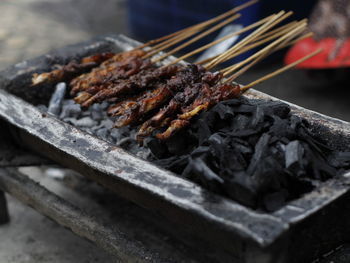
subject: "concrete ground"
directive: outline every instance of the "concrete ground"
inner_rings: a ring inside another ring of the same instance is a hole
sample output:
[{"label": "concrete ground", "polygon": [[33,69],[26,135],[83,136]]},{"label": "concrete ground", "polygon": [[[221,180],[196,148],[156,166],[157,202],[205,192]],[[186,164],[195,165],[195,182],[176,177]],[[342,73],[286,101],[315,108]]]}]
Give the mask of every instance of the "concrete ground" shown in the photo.
[{"label": "concrete ground", "polygon": [[[98,34],[115,33],[128,33],[126,22],[125,0],[30,0],[1,0],[0,5],[0,69],[22,60],[34,57],[55,48],[85,40]],[[62,263],[89,262],[113,262],[112,258],[90,243],[80,238],[12,198],[7,195],[12,223],[0,227],[0,263],[35,263],[58,262]],[[287,73],[261,85],[258,89],[275,96],[314,110],[339,118],[350,121],[350,111],[348,103],[350,96],[350,90],[345,82],[335,82],[330,75],[322,72],[312,78],[303,71],[291,71]],[[274,69],[277,65],[267,65],[248,73],[239,80],[243,83],[247,83]],[[28,170],[31,175],[38,179],[39,169]],[[52,187],[58,192],[65,193],[65,189]],[[346,76],[347,72],[336,72]]]}]

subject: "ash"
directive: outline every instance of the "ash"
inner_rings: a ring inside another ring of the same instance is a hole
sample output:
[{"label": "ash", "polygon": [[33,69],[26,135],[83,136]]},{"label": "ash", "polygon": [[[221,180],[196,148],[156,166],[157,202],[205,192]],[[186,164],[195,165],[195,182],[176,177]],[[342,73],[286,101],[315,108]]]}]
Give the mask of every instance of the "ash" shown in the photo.
[{"label": "ash", "polygon": [[141,158],[146,159],[150,158],[150,151],[148,148],[140,146],[136,140],[136,129],[128,127],[125,127],[117,129],[113,129],[113,127],[115,120],[107,115],[106,110],[109,106],[109,103],[105,102],[99,104],[95,104],[86,110],[82,110],[80,105],[76,103],[71,99],[65,99],[67,87],[65,83],[58,83],[52,96],[48,106],[42,105],[37,106],[42,110],[54,115],[61,120],[79,128],[88,133],[96,136],[101,139],[116,145]]},{"label": "ash", "polygon": [[350,169],[350,152],[340,152],[330,148],[321,140],[312,134],[308,122],[290,113],[290,107],[284,103],[258,100],[249,100],[242,98],[221,102],[210,110],[202,113],[196,118],[191,126],[164,142],[152,137],[148,138],[144,141],[145,147],[140,147],[135,138],[137,130],[134,126],[116,129],[112,128],[115,120],[105,114],[109,103],[95,104],[85,111],[71,99],[65,99],[66,84],[60,83],[53,94],[48,107],[41,105],[41,109],[56,116],[60,119],[73,125],[108,142],[118,145],[131,153],[150,161],[181,176],[196,182],[212,191],[232,199],[252,208],[264,211],[274,211],[282,207],[288,202],[301,196],[317,187],[321,183]]}]

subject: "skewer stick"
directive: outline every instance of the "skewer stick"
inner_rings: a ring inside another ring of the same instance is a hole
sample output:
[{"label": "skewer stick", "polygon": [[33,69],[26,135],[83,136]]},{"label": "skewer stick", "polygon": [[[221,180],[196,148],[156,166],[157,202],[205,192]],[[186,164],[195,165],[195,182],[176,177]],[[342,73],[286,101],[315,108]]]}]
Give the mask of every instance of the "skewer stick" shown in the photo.
[{"label": "skewer stick", "polygon": [[167,57],[182,49],[199,40],[213,32],[214,32],[219,29],[237,19],[242,16],[239,14],[237,14],[227,19],[211,28],[203,32],[195,37],[191,39],[185,43],[175,48],[161,56],[152,61],[155,63],[158,62]]},{"label": "skewer stick", "polygon": [[194,55],[215,45],[235,36],[239,35],[256,27],[261,25],[269,20],[273,16],[270,16],[263,19],[237,31],[227,35],[221,38],[203,46],[180,57],[174,61],[169,64],[170,65],[172,65],[178,63],[178,62]]},{"label": "skewer stick", "polygon": [[198,62],[196,62],[196,64],[201,65],[205,64],[211,61],[219,56],[220,55],[216,55],[211,57]]},{"label": "skewer stick", "polygon": [[[270,52],[267,52],[263,54],[259,57],[254,60],[254,61],[247,65],[243,68],[229,77],[227,78],[227,82],[231,82],[233,81],[248,70],[259,62],[266,58],[266,57],[274,52],[275,52],[288,46],[292,45],[301,40],[305,38],[309,37],[313,35],[312,33],[308,33],[303,36],[289,42],[285,43],[283,43],[278,47],[273,50],[270,50]],[[227,73],[224,73],[224,77],[228,75]]]},{"label": "skewer stick", "polygon": [[282,73],[288,70],[305,61],[318,54],[324,50],[322,49],[318,49],[310,54],[298,60],[293,63],[286,66],[267,75],[263,77],[248,84],[241,88],[241,93],[243,93],[254,86],[259,84]]},{"label": "skewer stick", "polygon": [[252,41],[258,36],[264,33],[274,26],[278,23],[285,19],[289,16],[292,15],[292,12],[284,13],[286,12],[282,11],[277,14],[269,21],[260,27],[248,36],[239,42],[231,48],[205,66],[208,69],[210,69],[221,63],[223,61],[233,53]]},{"label": "skewer stick", "polygon": [[170,39],[164,43],[160,43],[162,44],[157,48],[149,50],[147,54],[144,56],[142,57],[145,59],[154,55],[165,49],[175,45],[176,44],[192,36],[200,31],[201,30],[197,30],[195,31],[189,31],[184,33],[171,39]]},{"label": "skewer stick", "polygon": [[[255,42],[242,49],[228,57],[225,61],[231,59],[248,51],[252,49],[270,41],[285,34],[291,30],[292,27],[293,29],[293,25],[288,25],[290,26],[283,29],[285,30],[277,31],[276,32],[276,33],[266,38],[262,38],[262,40]],[[226,72],[231,70],[229,69],[235,68],[236,64],[221,70],[222,73]],[[225,73],[225,75],[229,74],[230,72],[229,73]]]},{"label": "skewer stick", "polygon": [[151,40],[147,42],[136,48],[137,49],[145,48],[146,47],[152,45],[157,44],[165,40],[168,40],[181,34],[193,29],[198,28],[203,28],[214,23],[223,19],[240,11],[258,2],[260,0],[251,0],[224,13],[220,15],[206,21],[193,25],[170,34],[159,38],[157,39]]},{"label": "skewer stick", "polygon": [[265,52],[265,51],[270,49],[273,48],[278,45],[282,42],[290,37],[295,36],[300,33],[300,32],[305,30],[306,26],[306,22],[302,22],[304,21],[297,23],[296,27],[288,33],[276,40],[264,48],[259,51],[248,58],[237,64],[231,67],[230,68],[227,72],[229,73],[233,72],[237,69],[253,60]]},{"label": "skewer stick", "polygon": [[210,66],[209,67],[211,68],[232,58],[238,55],[239,54],[243,53],[253,47],[254,46],[249,46],[251,47],[247,48],[244,46],[254,41],[256,41],[257,38],[261,38],[262,34],[291,15],[292,13],[293,12],[289,12],[269,25],[268,28],[263,29],[262,32],[261,32],[247,41],[245,41],[244,45],[237,46],[232,48],[228,53],[229,54],[224,55],[218,62],[214,63]]},{"label": "skewer stick", "polygon": [[265,58],[271,53],[267,51],[267,52],[263,54],[254,60],[254,61],[247,65],[237,72],[229,77],[230,78],[227,78],[225,82],[231,82],[233,81],[241,75],[247,71],[252,67]]},{"label": "skewer stick", "polygon": [[[294,36],[289,39],[285,41],[275,48],[269,49],[271,50],[266,50],[261,56],[257,57],[254,61],[247,65],[243,68],[234,74],[227,78],[226,82],[231,82],[244,73],[259,62],[266,58],[268,56],[276,51],[281,49],[285,47],[294,43],[296,41],[290,41]],[[225,77],[228,74],[224,74]],[[291,42],[288,42],[289,41]]]}]

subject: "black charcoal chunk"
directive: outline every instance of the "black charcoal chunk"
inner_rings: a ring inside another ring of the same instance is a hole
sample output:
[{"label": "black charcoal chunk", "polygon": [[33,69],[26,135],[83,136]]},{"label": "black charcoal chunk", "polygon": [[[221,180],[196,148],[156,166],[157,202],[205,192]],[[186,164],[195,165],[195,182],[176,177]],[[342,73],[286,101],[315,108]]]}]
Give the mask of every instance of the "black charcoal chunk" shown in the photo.
[{"label": "black charcoal chunk", "polygon": [[263,201],[265,207],[267,211],[272,212],[277,210],[282,207],[286,202],[289,195],[287,190],[284,189],[280,190],[280,191],[267,194],[264,196]]},{"label": "black charcoal chunk", "polygon": [[91,118],[89,117],[85,117],[83,118],[82,118],[76,121],[74,125],[78,126],[79,127],[91,128],[97,124],[98,123]]},{"label": "black charcoal chunk", "polygon": [[212,110],[212,111],[217,112],[221,120],[227,119],[228,118],[234,115],[233,110],[232,108],[221,103],[217,104]]},{"label": "black charcoal chunk", "polygon": [[102,128],[96,131],[96,136],[97,136],[102,139],[108,141],[109,131],[107,128]]},{"label": "black charcoal chunk", "polygon": [[192,160],[190,164],[192,167],[192,172],[198,176],[200,176],[199,180],[203,180],[200,178],[204,176],[205,180],[209,182],[213,182],[213,181],[221,184],[225,181],[221,178],[210,169],[201,158],[197,158],[193,160]]},{"label": "black charcoal chunk", "polygon": [[268,154],[267,149],[268,151],[268,145],[270,137],[271,136],[267,134],[263,134],[255,146],[255,150],[254,155],[253,155],[248,168],[247,171],[248,174],[252,174],[257,168],[261,159],[266,155]]},{"label": "black charcoal chunk", "polygon": [[303,168],[303,162],[304,150],[302,146],[299,141],[292,141],[285,146],[285,167],[296,172],[301,169]]},{"label": "black charcoal chunk", "polygon": [[162,142],[157,139],[153,138],[146,138],[144,142],[145,146],[146,146],[150,149],[152,154],[156,157],[158,158],[162,158],[162,157],[166,156],[167,152],[168,152],[165,146]]}]

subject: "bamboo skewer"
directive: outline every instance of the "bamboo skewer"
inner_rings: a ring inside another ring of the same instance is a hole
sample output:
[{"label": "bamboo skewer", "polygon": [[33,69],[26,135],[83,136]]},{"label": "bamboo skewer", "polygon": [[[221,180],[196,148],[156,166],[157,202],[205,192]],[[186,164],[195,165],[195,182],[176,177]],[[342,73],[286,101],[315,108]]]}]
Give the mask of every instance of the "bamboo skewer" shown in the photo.
[{"label": "bamboo skewer", "polygon": [[260,27],[252,33],[242,40],[220,56],[214,59],[214,60],[204,66],[208,69],[210,69],[221,63],[227,59],[230,55],[244,46],[252,41],[258,36],[264,33],[273,27],[273,26],[282,21],[292,14],[292,12],[288,12],[287,14],[283,11],[281,11],[281,12],[277,14],[269,21]]},{"label": "bamboo skewer", "polygon": [[[249,45],[238,52],[229,57],[228,59],[231,59],[248,51],[254,48],[270,41],[276,38],[284,35],[291,30],[295,26],[291,25],[290,26],[281,31],[275,31],[277,32],[273,35],[269,36],[269,37],[253,43],[250,45]],[[221,70],[221,72],[225,75],[230,74],[225,72],[230,71],[230,69],[234,69],[237,65],[237,64]],[[244,63],[242,62],[238,64],[242,65]]]},{"label": "bamboo skewer", "polygon": [[[262,45],[274,39],[283,35],[289,31],[290,29],[288,28],[286,28],[282,31],[276,32],[275,35],[272,35],[266,38],[259,41],[253,43],[249,45],[228,57],[227,58],[224,62],[228,60],[238,56],[252,49]],[[220,71],[223,72],[227,71],[231,68],[229,67]],[[232,67],[235,67],[233,66],[235,65],[231,66]]]},{"label": "bamboo skewer", "polygon": [[219,29],[237,19],[242,15],[239,14],[237,14],[227,19],[213,27],[205,31],[181,45],[166,53],[160,57],[153,60],[154,63],[158,62],[169,56],[182,49],[199,40],[213,32],[214,32]]},{"label": "bamboo skewer", "polygon": [[[289,42],[285,43],[283,43],[278,47],[263,54],[254,60],[254,61],[247,65],[243,68],[229,77],[227,78],[227,82],[231,82],[233,81],[244,73],[259,62],[266,58],[266,57],[274,52],[275,52],[288,46],[295,44],[296,42],[313,35],[312,33],[310,33],[303,35],[303,36]],[[224,76],[226,76],[229,74],[224,73]]]},{"label": "bamboo skewer", "polygon": [[[234,53],[228,57],[228,58],[221,62],[221,63],[233,58],[246,52],[267,42],[273,39],[273,37],[269,37],[274,34],[278,35],[282,35],[280,33],[281,31],[286,32],[285,28],[289,27],[296,23],[296,21],[294,21],[290,23],[274,30],[266,33],[256,38],[256,39],[256,41],[237,52],[238,53]],[[218,57],[220,55],[216,55],[216,56],[211,57],[201,61],[195,63],[201,65],[206,64],[212,60]],[[186,58],[182,57],[181,57],[182,60]],[[261,40],[259,41],[257,41],[257,40]],[[173,64],[175,63],[170,63]]]},{"label": "bamboo skewer", "polygon": [[257,52],[248,58],[237,64],[230,67],[228,71],[227,71],[224,73],[229,72],[227,73],[233,72],[238,68],[248,63],[258,57],[265,52],[265,51],[275,47],[285,40],[292,36],[294,36],[302,31],[304,31],[306,28],[306,22],[300,22],[298,23],[297,23],[296,27],[288,33],[276,40],[261,50]]},{"label": "bamboo skewer", "polygon": [[174,61],[169,64],[170,65],[171,65],[178,63],[180,61],[192,56],[209,48],[215,45],[233,37],[239,35],[256,27],[268,21],[272,16],[270,16],[263,19],[237,31],[227,35],[221,38],[203,46],[180,57]]},{"label": "bamboo skewer", "polygon": [[241,88],[241,93],[243,93],[254,86],[259,84],[282,73],[288,70],[305,61],[318,54],[323,51],[322,49],[318,49],[310,54],[298,60],[293,63],[288,65],[265,76],[248,84]]}]

